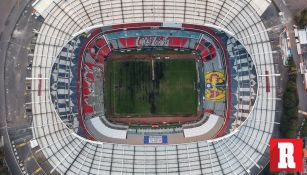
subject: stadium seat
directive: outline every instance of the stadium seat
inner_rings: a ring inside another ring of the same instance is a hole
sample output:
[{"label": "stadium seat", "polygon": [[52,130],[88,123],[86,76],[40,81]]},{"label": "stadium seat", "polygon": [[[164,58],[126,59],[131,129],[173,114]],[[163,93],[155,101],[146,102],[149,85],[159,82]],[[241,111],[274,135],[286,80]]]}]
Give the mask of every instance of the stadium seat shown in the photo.
[{"label": "stadium seat", "polygon": [[97,39],[95,43],[98,48],[100,48],[106,45],[107,44],[104,38],[100,37],[102,38]]}]

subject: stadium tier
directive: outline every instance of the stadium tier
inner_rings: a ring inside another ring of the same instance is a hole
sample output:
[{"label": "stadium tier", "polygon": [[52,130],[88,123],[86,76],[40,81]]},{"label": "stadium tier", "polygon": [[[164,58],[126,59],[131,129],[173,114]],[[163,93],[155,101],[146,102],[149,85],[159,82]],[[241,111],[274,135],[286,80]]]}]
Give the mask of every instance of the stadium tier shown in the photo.
[{"label": "stadium tier", "polygon": [[[268,162],[268,143],[273,134],[277,124],[275,115],[276,105],[276,73],[268,30],[263,23],[261,16],[270,3],[264,0],[241,0],[237,1],[225,0],[215,0],[193,1],[186,0],[170,1],[166,0],[160,1],[116,0],[112,1],[94,0],[51,0],[44,10],[35,9],[43,18],[43,23],[38,33],[34,55],[32,74],[32,86],[33,138],[38,144],[31,149],[46,174],[206,174],[258,174]],[[162,94],[168,92],[168,88],[177,90],[173,83],[182,81],[181,86],[187,89],[183,92],[178,89],[178,95],[182,100],[173,100],[175,105],[187,105],[185,94],[194,94],[192,110],[185,111],[183,106],[180,112],[159,107],[159,98],[168,101]],[[123,93],[122,89],[138,90],[151,87],[145,95],[138,99],[146,99],[145,107],[131,112],[118,101],[123,99],[115,95],[121,92],[121,97],[136,98]],[[150,127],[141,123],[132,123],[136,120],[135,113],[151,116],[137,122],[149,123]],[[170,73],[164,69],[164,77],[174,77],[174,82],[160,77],[159,71],[164,67],[174,71]],[[108,80],[107,75],[118,75],[123,69],[127,80],[113,78]],[[166,121],[164,111],[173,112],[172,117],[178,117]],[[138,79],[138,74],[131,70],[140,70],[149,74]],[[147,118],[159,116],[156,120],[161,120],[158,124],[149,122]],[[130,80],[137,84],[146,82],[147,86],[131,86]],[[152,92],[156,92],[154,100],[147,100]],[[194,78],[184,78],[188,71]],[[109,91],[107,84],[115,85]],[[113,93],[112,99],[106,96]],[[158,85],[165,87],[156,87],[158,79]]]},{"label": "stadium tier", "polygon": [[[79,47],[74,47],[74,43],[70,42],[62,49],[56,62],[53,66],[51,83],[53,102],[59,114],[71,114],[76,112],[64,110],[68,107],[77,106],[79,114],[74,120],[67,121],[64,115],[64,120],[68,126],[81,126],[76,130],[81,130],[89,139],[96,140],[88,131],[86,123],[95,126],[95,117],[104,119],[103,115],[113,121],[132,124],[130,120],[126,123],[124,115],[131,117],[137,114],[146,114],[146,109],[139,112],[132,110],[141,106],[146,106],[149,96],[145,95],[140,97],[146,100],[142,101],[138,98],[125,98],[125,96],[133,96],[130,92],[133,86],[124,86],[125,82],[139,84],[146,84],[145,80],[138,83],[135,79],[122,80],[132,71],[133,77],[137,77],[135,71],[140,70],[139,74],[142,78],[146,73],[145,67],[149,68],[148,59],[156,62],[151,72],[156,72],[152,78],[148,77],[149,83],[156,78],[156,80],[164,74],[169,74],[161,69],[173,69],[178,77],[190,76],[186,79],[178,79],[171,76],[164,79],[172,79],[173,86],[164,84],[163,87],[174,91],[174,96],[179,97],[174,101],[159,97],[159,93],[163,94],[164,90],[159,89],[155,98],[162,99],[161,105],[157,104],[149,105],[154,107],[155,111],[151,111],[152,114],[169,114],[164,118],[183,114],[187,115],[193,113],[197,99],[191,98],[185,98],[185,96],[195,96],[197,90],[199,94],[199,104],[198,111],[201,118],[211,118],[203,113],[210,113],[220,116],[215,124],[206,132],[201,132],[193,135],[209,135],[204,138],[215,138],[236,129],[245,121],[251,110],[255,101],[257,90],[257,83],[255,67],[244,47],[229,35],[217,29],[190,25],[189,27],[199,28],[198,31],[185,28],[186,24],[171,28],[163,26],[163,22],[154,29],[144,27],[140,22],[139,27],[129,28],[131,24],[121,25],[122,29],[117,28],[115,32],[108,27],[102,27],[76,36],[73,41],[80,43]],[[191,61],[185,59],[179,62],[177,57],[183,51],[191,51],[195,56],[190,57]],[[60,96],[63,92],[63,87],[70,87],[66,93],[77,94],[77,100],[68,95]],[[138,94],[146,93],[148,85],[135,88]],[[174,111],[167,108],[169,102],[178,109]],[[61,62],[62,57],[74,61],[66,63]],[[241,107],[242,111],[238,111],[238,103],[241,99],[241,104],[247,104]],[[192,117],[185,120],[180,120],[180,123],[192,122]],[[163,79],[154,82],[155,87],[163,83]],[[245,62],[245,66],[237,67],[236,62]],[[121,119],[109,117],[121,113]],[[194,67],[197,67],[198,77],[198,84],[197,82]],[[129,59],[136,59],[138,62],[129,63]],[[136,58],[141,54],[147,54],[144,58]],[[157,54],[152,58],[147,55],[150,53]],[[78,62],[78,70],[76,71],[74,62]],[[67,51],[72,52],[74,56],[67,55]],[[138,104],[131,103],[136,100],[141,102]],[[147,118],[155,118],[155,115],[147,116]],[[183,83],[185,88],[175,82]],[[190,110],[183,110],[185,105]],[[109,70],[107,74],[105,79],[105,70]],[[240,57],[233,54],[244,54]],[[122,61],[111,61],[116,58]],[[143,62],[140,67],[134,66]],[[78,82],[72,79],[77,76]],[[173,96],[168,92],[169,99]],[[179,48],[180,52],[173,52]],[[195,76],[193,81],[188,81]],[[150,124],[159,124],[155,119],[156,122]],[[169,66],[165,67],[165,61]],[[65,71],[68,75],[62,75]],[[118,72],[116,67],[120,66]],[[181,75],[176,73],[182,71]],[[72,77],[67,80],[68,76]],[[70,104],[66,105],[69,100]],[[66,80],[67,84],[63,84]]]}]

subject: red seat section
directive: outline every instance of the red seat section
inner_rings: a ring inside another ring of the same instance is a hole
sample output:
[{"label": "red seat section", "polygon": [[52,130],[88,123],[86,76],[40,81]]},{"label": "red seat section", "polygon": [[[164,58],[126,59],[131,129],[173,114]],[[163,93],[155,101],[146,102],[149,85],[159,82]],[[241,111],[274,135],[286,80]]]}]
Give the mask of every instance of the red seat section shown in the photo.
[{"label": "red seat section", "polygon": [[97,40],[93,42],[88,46],[88,50],[90,54],[90,56],[94,59],[96,59],[96,56],[101,56],[101,53],[96,53],[101,49],[99,48],[106,47],[107,45],[107,43],[105,39],[103,38],[98,38]]},{"label": "red seat section", "polygon": [[127,48],[127,44],[126,40],[128,39],[125,38],[119,38],[118,42],[119,40],[119,43],[124,47],[122,48]]},{"label": "red seat section", "polygon": [[196,42],[192,49],[195,50],[197,50],[200,45],[200,44]]},{"label": "red seat section", "polygon": [[208,48],[207,48],[200,44],[197,48],[200,53],[201,57],[204,57],[208,55],[209,53],[209,52]]},{"label": "red seat section", "polygon": [[94,44],[95,43],[91,43],[88,48],[88,50],[90,54],[91,57],[95,59],[96,55],[96,51],[97,49]]},{"label": "red seat section", "polygon": [[107,46],[106,46],[102,48],[103,51],[106,56],[111,52],[110,48]]},{"label": "red seat section", "polygon": [[213,46],[211,47],[210,47],[209,51],[210,49],[210,53],[214,59],[217,55],[216,50],[217,49]]},{"label": "red seat section", "polygon": [[83,112],[86,113],[93,113],[93,107],[92,106],[88,104],[84,104],[83,108]]},{"label": "red seat section", "polygon": [[87,74],[87,78],[91,79],[90,80],[90,82],[94,82],[94,76],[93,72],[87,72],[86,76]]},{"label": "red seat section", "polygon": [[83,96],[87,96],[90,95],[90,92],[88,87],[84,87],[86,88],[82,88],[82,92]]},{"label": "red seat section", "polygon": [[216,48],[211,43],[207,42],[205,41],[207,40],[202,39],[200,42],[200,43],[194,48],[198,50],[203,61],[206,62],[211,60],[215,58],[216,58],[217,54],[216,52]]},{"label": "red seat section", "polygon": [[107,44],[104,38],[98,38],[100,39],[96,40],[95,45],[96,43],[96,46],[100,48],[101,47],[105,46]]},{"label": "red seat section", "polygon": [[[265,77],[266,81],[266,91],[267,93],[270,92],[270,81],[269,76],[267,76]],[[266,70],[265,73],[265,75],[269,75],[269,71]]]},{"label": "red seat section", "polygon": [[105,54],[103,51],[100,51],[98,54],[97,62],[100,64],[104,64],[104,60]]},{"label": "red seat section", "polygon": [[[111,52],[105,49],[106,48],[101,48],[98,53],[98,55],[96,61],[101,64],[105,63],[104,62],[104,59],[108,54],[109,53]],[[105,46],[105,47],[109,48],[106,46]]]},{"label": "red seat section", "polygon": [[176,48],[181,47],[181,38],[179,37],[169,37],[169,46],[171,47],[175,47]]},{"label": "red seat section", "polygon": [[94,69],[92,68],[96,65],[88,62],[83,63],[91,69]]},{"label": "red seat section", "polygon": [[137,37],[130,37],[128,38],[120,38],[119,41],[121,45],[125,48],[132,48],[136,47],[136,43]]},{"label": "red seat section", "polygon": [[207,42],[206,41],[203,37],[200,42],[200,44],[205,45],[207,44],[205,43],[209,43],[209,44],[211,43]]},{"label": "red seat section", "polygon": [[210,53],[208,49],[206,47],[203,51],[202,49],[201,55],[202,59],[204,57],[208,57],[206,56],[210,55]]},{"label": "red seat section", "polygon": [[96,61],[101,64],[103,64],[104,60],[104,56],[105,58],[111,51],[107,45],[105,45],[102,49],[101,47],[97,55]]},{"label": "red seat section", "polygon": [[184,37],[182,38],[181,39],[181,46],[179,47],[184,47],[186,44],[188,40],[189,39]]},{"label": "red seat section", "polygon": [[136,43],[137,37],[129,37],[131,38],[127,38],[126,43],[127,41],[127,48],[132,48],[136,47]]},{"label": "red seat section", "polygon": [[87,82],[86,81],[82,81],[82,88],[88,88],[89,86]]},{"label": "red seat section", "polygon": [[209,113],[214,114],[214,110],[206,108],[206,110],[205,108],[203,112],[205,113]]},{"label": "red seat section", "polygon": [[104,56],[105,56],[107,55],[103,52],[102,48],[98,53],[96,61],[100,63],[103,62],[104,58]]},{"label": "red seat section", "polygon": [[169,42],[169,46],[172,47],[178,48],[183,47],[185,46],[188,40],[187,38],[183,37],[170,37],[168,38]]}]

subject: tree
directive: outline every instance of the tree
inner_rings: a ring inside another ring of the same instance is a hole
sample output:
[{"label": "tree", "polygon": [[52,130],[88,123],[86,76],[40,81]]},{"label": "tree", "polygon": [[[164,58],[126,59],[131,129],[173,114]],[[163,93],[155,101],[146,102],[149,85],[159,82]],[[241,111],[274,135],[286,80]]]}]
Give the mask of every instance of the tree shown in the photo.
[{"label": "tree", "polygon": [[303,27],[307,26],[307,8],[304,9],[304,10],[299,13],[299,14],[295,16],[295,21],[300,28],[305,28]]}]

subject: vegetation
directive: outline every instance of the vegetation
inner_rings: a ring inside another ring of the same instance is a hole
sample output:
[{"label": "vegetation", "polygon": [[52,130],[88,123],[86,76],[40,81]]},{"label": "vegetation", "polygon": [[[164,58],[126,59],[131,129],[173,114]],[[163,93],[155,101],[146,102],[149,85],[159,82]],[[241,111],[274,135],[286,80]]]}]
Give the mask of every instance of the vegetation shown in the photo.
[{"label": "vegetation", "polygon": [[261,171],[260,175],[277,175],[279,174],[275,172],[271,172],[270,169],[270,163],[268,163],[266,167]]},{"label": "vegetation", "polygon": [[295,16],[295,20],[298,26],[301,28],[305,27],[307,24],[307,8],[305,9],[297,15]]},{"label": "vegetation", "polygon": [[119,115],[153,115],[176,114],[195,114],[197,111],[197,92],[195,88],[197,82],[197,78],[195,62],[194,60],[154,60],[152,65],[151,60],[110,60],[106,67],[105,96],[105,101],[108,113]]},{"label": "vegetation", "polygon": [[282,116],[280,128],[281,136],[284,137],[288,138],[295,137],[298,126],[299,125],[298,120],[298,105],[299,101],[298,98],[296,82],[296,68],[293,62],[293,60],[289,60],[289,78],[285,92],[283,98],[283,116]]},{"label": "vegetation", "polygon": [[271,172],[270,169],[270,163],[268,163],[268,164],[263,170],[260,174],[261,175],[277,175],[281,174],[288,175],[294,175],[297,173],[291,172],[285,172],[281,173],[277,172]]},{"label": "vegetation", "polygon": [[307,123],[305,123],[303,128],[302,131],[301,135],[303,136],[307,136]]},{"label": "vegetation", "polygon": [[5,166],[4,161],[4,152],[3,148],[0,148],[0,175],[8,175],[9,173],[8,168]]}]

